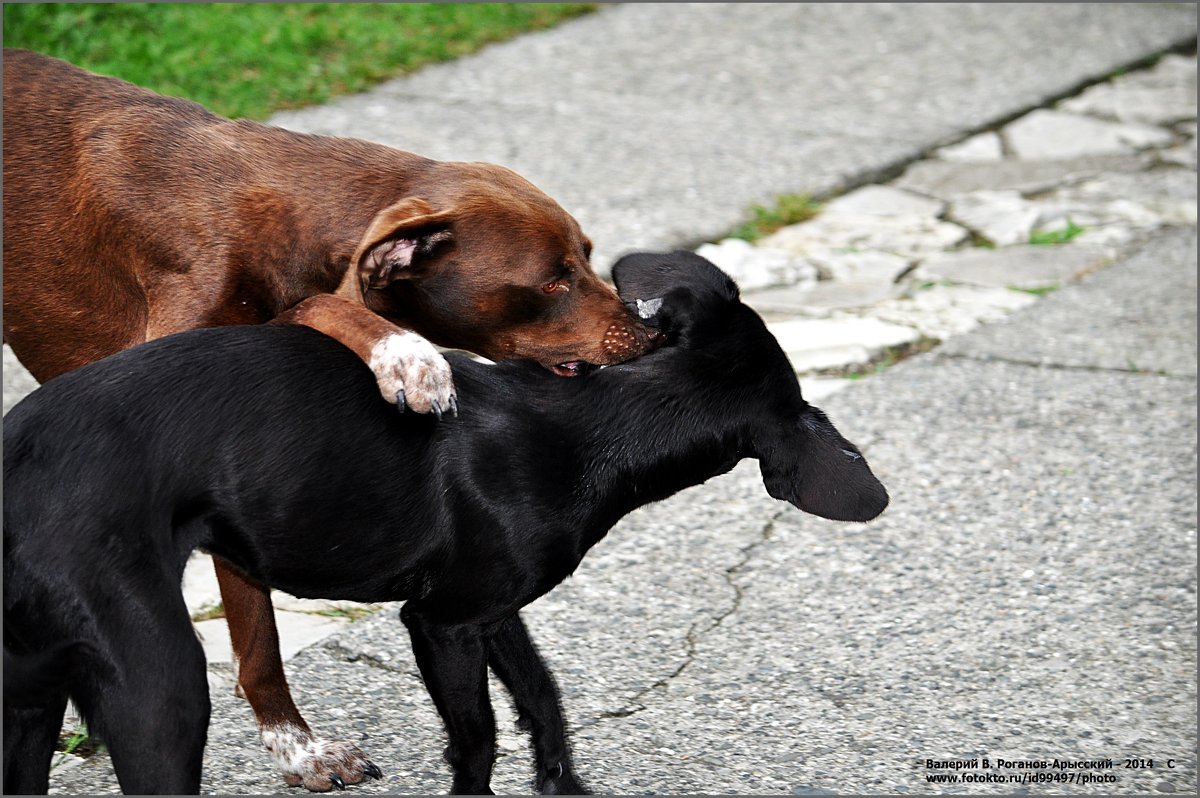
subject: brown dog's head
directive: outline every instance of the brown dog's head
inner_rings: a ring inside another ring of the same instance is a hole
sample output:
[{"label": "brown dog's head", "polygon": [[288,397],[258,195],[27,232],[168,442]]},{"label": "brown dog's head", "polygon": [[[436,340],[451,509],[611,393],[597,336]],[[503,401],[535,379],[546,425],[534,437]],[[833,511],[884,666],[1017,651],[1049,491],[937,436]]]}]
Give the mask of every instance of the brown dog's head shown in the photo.
[{"label": "brown dog's head", "polygon": [[640,356],[653,346],[658,333],[642,325],[627,309],[615,292],[594,273],[589,262],[591,244],[575,220],[542,191],[508,169],[492,165],[442,162],[432,166],[415,193],[383,210],[374,218],[355,253],[338,293],[360,292],[374,311],[407,325],[441,346],[467,349],[494,360],[530,357],[564,377],[579,374],[585,364],[608,365]]}]

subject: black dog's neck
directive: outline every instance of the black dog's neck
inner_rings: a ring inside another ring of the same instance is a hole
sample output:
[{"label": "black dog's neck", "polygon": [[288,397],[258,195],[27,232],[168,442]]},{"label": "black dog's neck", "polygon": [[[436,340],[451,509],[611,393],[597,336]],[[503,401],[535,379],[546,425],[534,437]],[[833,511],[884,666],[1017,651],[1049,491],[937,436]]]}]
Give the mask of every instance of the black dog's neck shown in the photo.
[{"label": "black dog's neck", "polygon": [[747,430],[740,414],[729,411],[746,398],[732,387],[732,380],[715,383],[707,377],[715,370],[712,356],[683,349],[666,349],[624,366],[612,367],[590,377],[589,392],[595,396],[594,412],[573,422],[581,443],[582,467],[573,493],[584,522],[609,526],[639,506],[662,499],[731,469],[741,459],[749,455]]}]

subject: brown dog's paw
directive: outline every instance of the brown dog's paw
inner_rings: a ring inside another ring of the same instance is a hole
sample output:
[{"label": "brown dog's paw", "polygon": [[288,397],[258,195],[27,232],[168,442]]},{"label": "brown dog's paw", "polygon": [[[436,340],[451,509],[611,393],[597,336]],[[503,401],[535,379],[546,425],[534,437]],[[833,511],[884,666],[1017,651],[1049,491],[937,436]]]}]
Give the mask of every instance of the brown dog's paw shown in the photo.
[{"label": "brown dog's paw", "polygon": [[368,777],[382,779],[382,773],[357,746],[349,742],[324,739],[313,735],[310,731],[291,724],[282,724],[274,727],[263,727],[261,734],[263,742],[289,786],[303,786],[311,792],[327,792],[333,789],[343,790],[347,784],[356,784]]},{"label": "brown dog's paw", "polygon": [[401,411],[410,408],[419,413],[433,413],[439,417],[446,411],[457,415],[457,402],[450,365],[431,343],[416,333],[406,331],[387,334],[372,347],[368,364],[375,375],[381,392],[385,399],[398,405]]}]

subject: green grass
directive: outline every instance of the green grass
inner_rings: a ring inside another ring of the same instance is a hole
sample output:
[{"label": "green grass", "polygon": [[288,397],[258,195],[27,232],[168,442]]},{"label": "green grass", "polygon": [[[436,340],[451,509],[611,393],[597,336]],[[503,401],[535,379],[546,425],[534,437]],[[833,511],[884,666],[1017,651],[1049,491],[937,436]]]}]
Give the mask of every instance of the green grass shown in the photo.
[{"label": "green grass", "polygon": [[1043,297],[1052,293],[1060,288],[1058,284],[1033,287],[1024,287],[1012,285],[1008,286],[1009,290],[1025,293],[1040,297]]},{"label": "green grass", "polygon": [[1067,243],[1084,232],[1085,228],[1077,225],[1068,218],[1066,227],[1060,230],[1044,231],[1033,231],[1030,235],[1029,244],[1043,246],[1052,246]]},{"label": "green grass", "polygon": [[64,763],[67,754],[73,754],[82,758],[86,758],[104,749],[103,741],[91,736],[85,724],[81,728],[68,732],[64,731],[60,733],[58,741],[55,747],[55,751],[61,754],[51,765],[51,771]]},{"label": "green grass", "polygon": [[354,622],[370,616],[379,609],[378,605],[368,605],[364,606],[336,607],[309,611],[309,614],[332,618],[339,618]]},{"label": "green grass", "polygon": [[191,615],[191,619],[196,622],[217,619],[226,617],[223,602],[212,605],[205,605]]},{"label": "green grass", "polygon": [[595,3],[334,3],[86,4],[4,4],[3,37],[5,47],[22,47],[62,58],[92,71],[119,77],[160,93],[189,98],[224,116],[262,119],[274,111],[324,102],[338,95],[362,91],[379,82],[435,62],[450,60],[527,31],[545,28],[594,9]]},{"label": "green grass", "polygon": [[938,339],[922,336],[913,342],[887,347],[865,364],[855,364],[822,371],[822,376],[839,377],[850,380],[858,380],[877,375],[894,365],[913,356],[931,351],[942,342]]},{"label": "green grass", "polygon": [[945,279],[941,279],[939,280],[927,280],[920,283],[916,286],[916,290],[928,290],[937,287],[952,287],[956,284],[953,281]]},{"label": "green grass", "polygon": [[[372,614],[378,609],[378,605],[366,605],[364,606],[336,607],[303,611],[309,614],[334,618],[341,618],[353,621],[359,620]],[[226,614],[222,602],[214,605],[205,605],[192,614],[191,619],[196,622],[224,618]]]},{"label": "green grass", "polygon": [[731,232],[728,236],[752,242],[768,235],[784,227],[812,219],[819,211],[820,205],[805,194],[785,194],[777,197],[773,206],[769,207],[757,204],[751,206],[749,210],[750,219]]}]

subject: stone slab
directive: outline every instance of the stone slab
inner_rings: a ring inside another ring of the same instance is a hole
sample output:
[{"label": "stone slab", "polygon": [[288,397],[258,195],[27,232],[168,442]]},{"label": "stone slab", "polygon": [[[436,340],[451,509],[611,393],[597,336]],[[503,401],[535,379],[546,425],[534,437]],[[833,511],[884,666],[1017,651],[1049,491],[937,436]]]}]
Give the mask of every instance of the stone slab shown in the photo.
[{"label": "stone slab", "polygon": [[947,342],[940,351],[957,355],[1084,368],[1158,372],[1195,377],[1197,370],[1197,247],[1194,227],[1158,233],[1135,251],[1068,290],[1055,292],[1030,309],[1017,313],[1009,319]]},{"label": "stone slab", "polygon": [[913,217],[938,217],[945,206],[939,201],[886,185],[869,185],[844,194],[826,203],[822,208],[822,213],[827,215],[842,214],[857,217]]},{"label": "stone slab", "polygon": [[798,372],[834,368],[865,363],[887,348],[915,342],[920,336],[914,329],[873,319],[847,316],[827,319],[801,319],[772,323],[768,325]]},{"label": "stone slab", "polygon": [[1013,160],[969,163],[927,159],[911,164],[893,184],[906,189],[948,199],[958,195],[983,190],[1012,190],[1027,194],[1042,191],[1107,173],[1143,171],[1155,162],[1151,154],[1140,154],[1095,155],[1061,159],[1030,161]]},{"label": "stone slab", "polygon": [[1158,157],[1164,162],[1181,166],[1193,170],[1197,169],[1197,140],[1194,135],[1186,142],[1159,152]]},{"label": "stone slab", "polygon": [[189,559],[184,571],[182,582],[183,595],[189,612],[193,615],[204,610],[215,608],[222,603],[222,599],[210,556],[200,551],[194,551]]},{"label": "stone slab", "polygon": [[[276,610],[275,617],[280,639],[280,651],[285,661],[307,647],[345,629],[351,623],[344,619],[311,614]],[[193,623],[204,647],[207,663],[231,663],[233,659],[227,622],[222,618]]]},{"label": "stone slab", "polygon": [[937,284],[922,286],[918,284],[905,296],[881,302],[870,309],[871,316],[887,322],[915,328],[922,336],[940,341],[968,332],[983,324],[1001,320],[1014,311],[1036,303],[1037,297],[1029,293],[1009,289],[978,286]]},{"label": "stone slab", "polygon": [[297,613],[323,613],[333,617],[360,617],[365,614],[379,611],[384,605],[349,601],[299,598],[278,590],[272,590],[272,600],[276,609]]},{"label": "stone slab", "polygon": [[[190,558],[182,579],[182,589],[186,605],[193,615],[201,611],[214,608],[221,604],[222,599],[210,556],[197,550]],[[336,618],[341,612],[348,616],[376,611],[381,605],[364,604],[356,602],[298,598],[279,590],[271,590],[273,607],[277,610],[295,613],[324,613]]]},{"label": "stone slab", "polygon": [[1151,146],[1170,144],[1172,137],[1170,133],[1160,128],[1137,123],[1115,123],[1049,109],[1038,109],[1024,116],[1005,127],[1002,133],[1016,157],[1027,160],[1074,158],[1089,155],[1132,153]]},{"label": "stone slab", "polygon": [[3,412],[6,413],[18,402],[37,387],[38,383],[19,361],[8,345],[4,343],[3,348]]},{"label": "stone slab", "polygon": [[1061,102],[1060,108],[1069,112],[1107,117],[1124,122],[1136,122],[1162,125],[1195,118],[1197,114],[1197,64],[1195,56],[1169,54],[1152,68],[1118,76],[1110,81],[1090,87],[1078,96]]},{"label": "stone slab", "polygon": [[756,292],[745,297],[746,302],[761,313],[824,317],[836,311],[860,308],[869,308],[877,303],[899,295],[903,292],[903,288],[891,282],[839,281],[824,281],[811,285],[779,288]]},{"label": "stone slab", "polygon": [[710,260],[737,282],[741,291],[750,291],[772,286],[815,282],[818,275],[817,268],[806,260],[787,251],[755,246],[745,240],[729,238],[714,244],[703,244],[695,250],[697,254]]},{"label": "stone slab", "polygon": [[1103,266],[1107,260],[1107,253],[1096,248],[1079,245],[1066,244],[1046,246],[1024,245],[992,249],[974,248],[939,254],[924,261],[912,274],[913,281],[932,280],[947,280],[956,283],[1002,288],[1012,287],[1030,289],[1061,286]]},{"label": "stone slab", "polygon": [[1039,218],[1039,211],[1023,199],[1019,193],[1013,190],[980,190],[956,198],[951,205],[950,218],[981,236],[993,244],[1001,247],[1028,242],[1032,231]]},{"label": "stone slab", "polygon": [[1000,138],[995,132],[985,132],[971,137],[959,143],[938,149],[934,154],[934,158],[944,161],[971,163],[1000,161],[1003,157],[1003,146]]},{"label": "stone slab", "polygon": [[843,378],[807,376],[801,380],[802,394],[808,403],[819,404],[823,402],[829,397],[855,384],[856,381]]},{"label": "stone slab", "polygon": [[1031,202],[1039,208],[1043,220],[1053,216],[1074,214],[1080,219],[1090,216],[1095,223],[1122,225],[1135,228],[1152,229],[1162,224],[1196,225],[1197,190],[1196,173],[1190,169],[1167,167],[1148,172],[1104,174],[1047,192]]},{"label": "stone slab", "polygon": [[901,216],[857,215],[841,213],[822,215],[813,220],[783,228],[760,241],[761,246],[789,251],[802,257],[831,250],[855,251],[876,250],[908,258],[919,258],[960,244],[969,237],[968,231],[961,226],[929,216]]},{"label": "stone slab", "polygon": [[851,281],[890,284],[911,268],[911,259],[878,250],[846,251],[829,249],[811,251],[809,257],[824,277],[834,281]]}]

